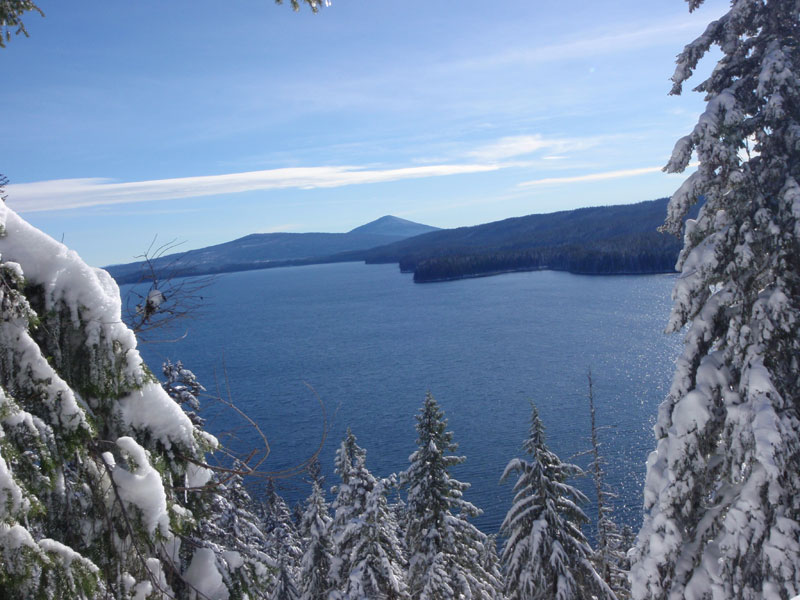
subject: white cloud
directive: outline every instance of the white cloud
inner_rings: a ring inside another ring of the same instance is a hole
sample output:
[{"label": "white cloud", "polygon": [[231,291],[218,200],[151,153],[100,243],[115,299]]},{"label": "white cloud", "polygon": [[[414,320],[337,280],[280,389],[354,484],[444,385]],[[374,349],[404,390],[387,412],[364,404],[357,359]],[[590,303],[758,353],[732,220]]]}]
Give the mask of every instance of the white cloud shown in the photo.
[{"label": "white cloud", "polygon": [[480,147],[467,153],[467,155],[481,161],[492,162],[530,154],[544,149],[558,154],[588,149],[601,143],[601,138],[597,137],[583,138],[546,138],[538,134],[503,137],[496,141]]},{"label": "white cloud", "polygon": [[505,137],[468,153],[469,155],[482,160],[493,161],[529,154],[544,148],[551,148],[556,141],[546,140],[540,135],[527,135],[525,136],[515,136]]},{"label": "white cloud", "polygon": [[653,27],[638,27],[634,26],[597,36],[585,33],[571,40],[559,43],[531,48],[513,49],[509,51],[472,58],[458,62],[458,66],[467,69],[486,69],[495,68],[500,65],[549,63],[602,54],[619,54],[660,44],[670,43],[670,35],[682,35],[697,28],[690,18],[682,18]]},{"label": "white cloud", "polygon": [[368,169],[352,166],[285,168],[228,174],[132,182],[121,182],[100,178],[67,179],[18,184],[7,186],[8,204],[20,212],[31,212],[70,209],[102,205],[145,202],[255,191],[259,190],[332,188],[353,185],[492,171],[502,167],[494,164],[440,164],[434,165],[388,169]]},{"label": "white cloud", "polygon": [[662,167],[645,167],[647,168],[630,169],[588,174],[570,177],[546,178],[522,182],[518,185],[521,187],[528,187],[542,185],[549,185],[580,182],[604,180],[629,177],[658,172],[662,172]]}]

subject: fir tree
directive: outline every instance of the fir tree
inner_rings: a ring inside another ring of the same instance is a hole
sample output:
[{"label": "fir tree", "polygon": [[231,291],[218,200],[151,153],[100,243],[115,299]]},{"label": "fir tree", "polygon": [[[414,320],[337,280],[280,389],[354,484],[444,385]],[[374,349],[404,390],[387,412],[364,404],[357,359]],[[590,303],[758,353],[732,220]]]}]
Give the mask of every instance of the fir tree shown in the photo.
[{"label": "fir tree", "polygon": [[501,482],[516,472],[519,476],[514,488],[515,495],[512,506],[501,527],[501,533],[506,537],[501,558],[506,574],[506,594],[510,600],[580,600],[591,597],[613,599],[615,595],[596,571],[591,559],[592,550],[580,529],[589,520],[579,506],[588,499],[577,489],[567,484],[566,480],[581,473],[577,466],[563,462],[546,447],[543,425],[533,405],[529,438],[522,445],[530,460],[516,458],[511,460],[504,471]]},{"label": "fir tree", "polygon": [[26,223],[0,202],[0,521],[0,590],[8,598],[88,598],[165,597],[186,598],[200,594],[224,597],[237,590],[256,595],[270,579],[270,560],[253,552],[246,567],[237,556],[238,541],[230,538],[219,543],[201,535],[224,514],[213,510],[214,499],[221,497],[209,483],[212,474],[205,464],[205,453],[217,447],[216,440],[193,424],[142,363],[133,333],[122,323],[119,290],[106,272],[88,267],[76,254]]},{"label": "fir tree", "polygon": [[[678,56],[672,92],[676,94],[714,44],[723,54],[712,74],[694,89],[704,93],[708,105],[691,133],[678,141],[665,171],[682,172],[695,152],[700,165],[672,197],[664,229],[678,235],[689,206],[701,199],[705,201],[696,220],[687,221],[669,331],[688,330],[668,397],[660,407],[656,428],[657,448],[649,458],[645,492],[645,517],[632,570],[633,598],[786,599],[800,593],[800,241],[800,3],[794,0],[733,0],[729,10]],[[698,7],[703,0],[689,0],[690,11]]]},{"label": "fir tree", "polygon": [[624,544],[623,537],[614,519],[612,502],[616,495],[610,491],[605,480],[605,458],[601,455],[594,399],[592,371],[588,372],[588,397],[590,409],[591,429],[591,461],[589,467],[589,474],[592,478],[595,488],[597,507],[597,537],[593,560],[600,575],[620,600],[629,596],[629,586],[627,574],[627,548]]},{"label": "fir tree", "polygon": [[305,541],[305,550],[301,559],[298,579],[300,586],[302,600],[325,600],[331,587],[330,580],[330,572],[333,561],[330,533],[332,522],[320,483],[315,480],[312,485],[312,492],[306,502],[306,509],[302,516],[300,527],[300,531]]},{"label": "fir tree", "polygon": [[289,558],[286,554],[281,554],[278,559],[277,571],[278,571],[275,583],[271,591],[267,596],[268,600],[299,600],[300,596],[295,580],[294,571],[294,567],[288,562]]},{"label": "fir tree", "polygon": [[454,466],[464,462],[465,458],[447,454],[457,449],[452,432],[447,431],[443,412],[429,392],[417,416],[418,448],[410,457],[411,465],[402,475],[403,485],[408,488],[407,501],[406,542],[409,555],[409,585],[413,599],[438,600],[465,598],[498,598],[502,585],[496,555],[486,547],[493,542],[469,522],[468,518],[478,516],[481,510],[463,499],[463,493],[470,485],[453,479],[449,471]]},{"label": "fir tree", "polygon": [[290,565],[296,564],[302,554],[301,543],[292,515],[286,503],[276,490],[273,479],[270,478],[267,482],[264,501],[261,506],[262,518],[264,523],[266,536],[270,539],[276,555],[286,557],[285,564]]},{"label": "fir tree", "polygon": [[183,407],[185,412],[196,426],[202,427],[206,422],[197,414],[200,408],[199,395],[207,390],[198,382],[194,373],[184,367],[181,360],[174,364],[169,360],[163,362],[162,369],[165,379],[162,386],[169,396],[176,402]]},{"label": "fir tree", "polygon": [[[246,595],[265,596],[274,588],[279,570],[279,562],[275,554],[274,545],[265,532],[265,524],[258,515],[257,506],[245,488],[241,475],[220,474],[209,481],[206,490],[199,494],[190,505],[201,519],[197,531],[186,535],[185,542],[193,546],[211,548],[224,562],[223,581],[234,598]],[[242,465],[233,464],[237,469]]]},{"label": "fir tree", "polygon": [[342,479],[334,504],[333,536],[336,556],[331,569],[332,584],[335,588],[330,597],[343,600],[362,600],[366,598],[384,598],[388,600],[405,600],[408,596],[405,575],[405,558],[397,536],[397,524],[389,507],[386,497],[388,489],[394,482],[384,479],[376,479],[365,466],[366,452],[357,445],[355,436],[349,430],[336,455],[336,471]]}]

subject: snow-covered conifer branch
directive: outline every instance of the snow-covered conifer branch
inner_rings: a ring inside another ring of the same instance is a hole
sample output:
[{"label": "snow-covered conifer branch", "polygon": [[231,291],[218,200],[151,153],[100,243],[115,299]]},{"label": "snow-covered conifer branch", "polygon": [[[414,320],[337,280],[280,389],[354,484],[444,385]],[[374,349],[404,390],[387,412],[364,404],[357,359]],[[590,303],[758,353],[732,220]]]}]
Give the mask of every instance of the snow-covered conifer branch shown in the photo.
[{"label": "snow-covered conifer branch", "polygon": [[[679,141],[666,170],[682,171],[694,151],[700,167],[672,197],[665,228],[677,234],[690,204],[705,201],[696,220],[687,220],[669,331],[685,331],[684,351],[678,362],[669,395],[659,409],[656,450],[650,455],[645,490],[645,521],[639,534],[632,574],[632,597],[643,600],[682,597],[787,599],[800,592],[800,511],[796,498],[800,489],[800,395],[800,263],[800,195],[797,190],[800,179],[800,4],[794,0],[733,0],[727,13],[679,55],[673,92],[692,74],[699,60],[715,45],[723,54],[712,74],[695,88],[706,94],[707,106],[691,133]],[[701,0],[690,0],[690,10],[702,4]]]}]

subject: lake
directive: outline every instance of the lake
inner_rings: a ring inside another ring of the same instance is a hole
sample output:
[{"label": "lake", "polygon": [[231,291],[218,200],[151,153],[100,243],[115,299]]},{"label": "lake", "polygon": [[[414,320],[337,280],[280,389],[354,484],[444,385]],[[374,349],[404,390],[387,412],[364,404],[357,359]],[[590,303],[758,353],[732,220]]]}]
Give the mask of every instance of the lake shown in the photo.
[{"label": "lake", "polygon": [[[320,457],[328,488],[336,483],[332,456],[349,426],[367,452],[367,466],[378,477],[405,469],[415,446],[414,416],[428,391],[440,402],[466,462],[454,471],[456,478],[473,484],[464,497],[485,511],[475,522],[486,533],[496,533],[510,505],[512,483],[498,484],[506,463],[517,455],[528,432],[531,400],[536,403],[545,426],[548,444],[563,459],[586,465],[588,458],[579,455],[590,447],[590,417],[587,396],[587,370],[592,370],[600,436],[619,521],[638,529],[641,519],[641,493],[647,455],[654,447],[652,429],[658,405],[667,393],[681,338],[664,334],[674,276],[579,276],[561,272],[538,271],[433,284],[415,284],[394,265],[344,263],[224,274],[203,290],[204,308],[193,320],[182,322],[184,338],[174,343],[149,343],[140,349],[155,372],[164,359],[181,360],[209,390],[228,385],[233,402],[257,422],[268,438],[272,453],[261,469],[278,472],[307,458],[319,444],[324,426],[316,394],[325,404],[331,427]],[[204,408],[208,429],[240,452],[259,443],[259,437],[228,411],[221,411],[211,403]],[[277,481],[279,490],[291,505],[310,493],[304,477]],[[592,498],[590,481],[575,482]]]}]

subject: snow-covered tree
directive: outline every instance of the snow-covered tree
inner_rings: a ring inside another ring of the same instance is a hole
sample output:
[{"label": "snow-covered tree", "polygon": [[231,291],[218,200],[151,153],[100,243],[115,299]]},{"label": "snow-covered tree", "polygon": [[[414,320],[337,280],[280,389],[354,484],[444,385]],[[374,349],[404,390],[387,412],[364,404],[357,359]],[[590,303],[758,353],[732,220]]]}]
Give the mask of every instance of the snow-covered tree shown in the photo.
[{"label": "snow-covered tree", "polygon": [[613,599],[614,594],[596,570],[592,561],[592,549],[581,531],[581,526],[589,521],[580,507],[588,499],[577,489],[565,481],[581,473],[580,467],[564,462],[545,445],[544,428],[534,405],[532,411],[530,434],[522,445],[530,460],[516,458],[511,460],[503,473],[501,482],[517,472],[518,478],[514,488],[515,495],[512,506],[501,526],[501,532],[506,538],[501,557],[505,570],[505,589],[509,600],[582,600],[591,597]]},{"label": "snow-covered tree", "polygon": [[295,570],[294,565],[289,562],[289,557],[284,554],[279,555],[277,569],[278,571],[275,582],[267,597],[268,600],[299,600],[300,594],[296,583],[294,574]]},{"label": "snow-covered tree", "polygon": [[[197,547],[209,548],[225,562],[226,570],[222,571],[223,581],[233,599],[247,595],[265,596],[273,589],[279,573],[279,562],[272,541],[265,532],[265,526],[256,509],[256,505],[246,489],[241,475],[221,472],[215,475],[206,485],[207,489],[199,492],[194,492],[189,505],[193,510],[198,521],[198,530],[184,534],[184,542]],[[234,467],[244,471],[244,467],[235,463]]]},{"label": "snow-covered tree", "polygon": [[614,518],[612,501],[616,496],[609,488],[605,480],[605,459],[600,451],[599,429],[596,422],[596,413],[594,401],[593,378],[590,370],[588,376],[588,397],[590,410],[591,456],[588,472],[593,481],[597,506],[596,541],[593,558],[598,573],[614,592],[618,600],[629,597],[628,566],[627,551],[630,547],[626,546],[621,532]]},{"label": "snow-covered tree", "polygon": [[[729,10],[678,55],[673,91],[676,95],[712,45],[723,54],[710,76],[695,88],[706,95],[707,107],[691,133],[677,142],[666,171],[683,172],[695,152],[700,165],[671,198],[665,229],[678,235],[689,206],[701,199],[705,201],[696,220],[687,220],[669,331],[688,330],[669,394],[660,407],[656,428],[657,448],[649,458],[645,492],[645,519],[637,541],[637,556],[632,571],[633,596],[638,599],[683,598],[789,598],[800,593],[800,207],[800,4],[796,0],[733,0]],[[689,0],[689,10],[697,8],[703,0]]]},{"label": "snow-covered tree", "polygon": [[359,600],[375,598],[390,600],[403,600],[408,598],[405,576],[405,558],[397,536],[397,524],[386,499],[388,488],[393,485],[392,479],[376,479],[365,466],[366,452],[356,444],[356,437],[348,430],[346,437],[337,451],[335,465],[342,482],[337,489],[337,495],[333,505],[334,517],[332,528],[335,551],[335,557],[331,569],[331,582],[334,587],[331,598],[346,600]]},{"label": "snow-covered tree", "polygon": [[457,449],[443,412],[429,392],[417,416],[418,448],[410,457],[411,465],[401,476],[407,495],[405,539],[409,557],[408,581],[412,597],[423,600],[442,600],[464,598],[498,598],[502,589],[502,579],[495,553],[488,550],[487,545],[494,542],[467,520],[479,515],[481,511],[463,498],[463,492],[470,486],[453,478],[450,474],[451,467],[464,462],[464,457],[449,454]]},{"label": "snow-covered tree", "polygon": [[265,496],[261,508],[266,534],[271,541],[275,554],[288,557],[284,564],[292,565],[297,563],[302,553],[300,538],[290,511],[285,501],[277,492],[273,479],[269,479],[265,489]]},{"label": "snow-covered tree", "polygon": [[332,522],[322,488],[318,481],[313,481],[312,486],[312,492],[306,502],[306,508],[302,516],[300,524],[300,532],[304,539],[305,550],[301,559],[298,577],[302,600],[325,600],[331,587],[330,580],[330,571],[333,560],[331,534],[331,526]]},{"label": "snow-covered tree", "polygon": [[243,566],[228,545],[216,546],[199,535],[209,514],[211,472],[204,464],[205,453],[218,446],[216,440],[196,427],[142,363],[133,334],[122,322],[118,287],[106,272],[88,267],[76,254],[29,225],[0,202],[0,526],[0,591],[8,598],[125,598],[198,597],[229,598],[233,589],[256,591],[271,578],[268,560]]},{"label": "snow-covered tree", "polygon": [[263,529],[271,554],[276,558],[277,572],[274,584],[268,596],[269,600],[294,600],[299,597],[297,578],[298,565],[302,552],[301,542],[289,509],[285,501],[277,492],[273,479],[269,478],[265,487],[264,497],[259,510],[263,525]]},{"label": "snow-covered tree", "polygon": [[198,382],[194,373],[184,367],[181,361],[173,364],[169,359],[162,364],[162,370],[165,380],[161,385],[169,396],[182,407],[194,425],[202,427],[205,421],[197,414],[200,408],[199,395],[207,390]]}]

